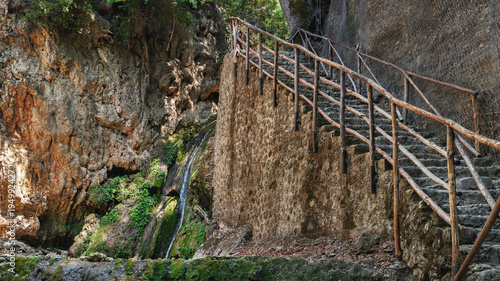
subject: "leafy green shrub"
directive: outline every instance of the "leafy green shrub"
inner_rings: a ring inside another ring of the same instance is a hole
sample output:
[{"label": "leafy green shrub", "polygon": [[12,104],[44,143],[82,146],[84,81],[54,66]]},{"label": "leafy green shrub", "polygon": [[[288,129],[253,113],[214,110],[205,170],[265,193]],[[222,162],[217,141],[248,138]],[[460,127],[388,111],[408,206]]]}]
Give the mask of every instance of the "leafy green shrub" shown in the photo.
[{"label": "leafy green shrub", "polygon": [[121,201],[119,198],[120,193],[122,184],[126,183],[128,176],[119,176],[114,178],[108,179],[104,184],[91,187],[89,193],[90,197],[90,201],[98,206],[107,206],[112,203],[116,201]]},{"label": "leafy green shrub", "polygon": [[112,223],[115,224],[120,220],[120,214],[121,216],[119,205],[116,205],[108,214],[103,217],[102,216],[101,224],[104,225],[108,225]]},{"label": "leafy green shrub", "polygon": [[[221,6],[226,10],[227,16],[232,17],[238,17],[272,34],[285,39],[289,37],[289,31],[288,26],[278,0],[214,0],[217,4]],[[264,43],[269,46],[273,46],[271,40],[263,36]]]},{"label": "leafy green shrub", "polygon": [[61,28],[77,31],[83,28],[87,28],[91,20],[92,7],[89,0],[33,0],[26,13],[26,17],[31,23],[46,24],[52,27]]},{"label": "leafy green shrub", "polygon": [[143,186],[140,191],[140,194],[135,203],[135,206],[129,211],[130,219],[130,224],[137,228],[141,228],[140,229],[138,236],[142,235],[144,227],[148,224],[151,218],[153,206],[154,207],[158,201],[150,195],[147,186]]},{"label": "leafy green shrub", "polygon": [[161,162],[165,164],[169,168],[175,163],[179,149],[177,143],[173,141],[169,140],[164,143],[163,148],[161,154],[162,154],[161,158]]}]

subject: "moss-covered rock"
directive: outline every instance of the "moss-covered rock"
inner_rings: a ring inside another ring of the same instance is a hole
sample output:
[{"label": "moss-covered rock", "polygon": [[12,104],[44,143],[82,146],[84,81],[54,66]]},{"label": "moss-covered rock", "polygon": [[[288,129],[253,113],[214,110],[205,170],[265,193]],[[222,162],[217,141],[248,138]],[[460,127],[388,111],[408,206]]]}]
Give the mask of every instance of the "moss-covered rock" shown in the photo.
[{"label": "moss-covered rock", "polygon": [[43,257],[37,256],[16,256],[15,276],[8,271],[9,263],[0,261],[0,281],[23,280],[63,280],[67,281],[80,280],[152,280],[156,281],[165,280],[235,280],[239,281],[250,280],[366,280],[378,280],[376,276],[370,271],[358,264],[339,261],[331,261],[325,264],[310,262],[298,258],[293,259],[262,257],[228,257],[220,258],[210,257],[188,261],[181,259],[176,259],[171,262],[164,259],[152,260],[148,259],[144,260],[131,259],[126,260],[120,259],[114,262],[93,262],[78,260],[59,259],[53,262]]},{"label": "moss-covered rock", "polygon": [[173,280],[236,280],[240,281],[247,280],[379,280],[371,272],[355,264],[338,261],[332,261],[326,264],[312,263],[306,261],[298,258],[289,260],[284,258],[254,257],[222,258],[207,257],[202,259],[194,260],[187,263],[177,260],[172,263],[169,277]]},{"label": "moss-covered rock", "polygon": [[183,226],[179,232],[173,245],[170,253],[169,258],[175,257],[185,259],[191,259],[195,253],[201,246],[206,240],[206,236],[205,229],[207,225],[206,224],[201,217],[189,210],[186,210],[186,219]]},{"label": "moss-covered rock", "polygon": [[[26,280],[27,276],[28,276],[35,265],[40,258],[40,256],[21,256],[11,257],[5,256],[9,259],[4,262],[0,263],[0,280],[4,280],[17,281]],[[14,258],[14,262],[12,264],[11,258]]]},{"label": "moss-covered rock", "polygon": [[154,221],[147,226],[144,234],[141,240],[139,248],[139,255],[143,258],[164,258],[168,246],[167,243],[175,229],[178,218],[178,214],[175,210],[177,203],[177,199],[174,197],[166,197],[164,205],[158,207],[162,209],[154,214]]}]

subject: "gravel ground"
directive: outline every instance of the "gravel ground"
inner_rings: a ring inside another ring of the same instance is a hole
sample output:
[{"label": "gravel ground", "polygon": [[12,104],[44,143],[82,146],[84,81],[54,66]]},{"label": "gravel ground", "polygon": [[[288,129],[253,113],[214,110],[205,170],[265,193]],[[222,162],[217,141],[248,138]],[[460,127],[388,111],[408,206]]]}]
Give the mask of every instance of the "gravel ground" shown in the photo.
[{"label": "gravel ground", "polygon": [[252,241],[235,253],[234,256],[255,256],[278,257],[288,257],[286,258],[298,257],[308,261],[325,263],[331,260],[339,260],[351,262],[362,267],[370,270],[379,276],[381,280],[419,280],[420,278],[413,276],[411,269],[407,267],[403,261],[397,261],[394,254],[394,243],[391,239],[383,238],[372,248],[362,253],[356,250],[353,244],[353,239],[343,239],[324,237],[317,238],[297,237],[285,236],[287,237],[275,237],[257,241]]}]

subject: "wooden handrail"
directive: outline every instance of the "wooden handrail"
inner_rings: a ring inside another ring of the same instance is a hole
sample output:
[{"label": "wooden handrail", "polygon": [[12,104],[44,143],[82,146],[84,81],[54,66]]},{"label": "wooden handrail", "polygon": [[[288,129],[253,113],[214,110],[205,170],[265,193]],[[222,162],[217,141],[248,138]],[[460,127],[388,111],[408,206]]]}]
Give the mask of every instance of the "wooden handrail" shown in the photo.
[{"label": "wooden handrail", "polygon": [[415,72],[406,71],[395,65],[372,56],[365,54],[343,45],[336,42],[326,37],[312,33],[302,29],[299,29],[298,32],[302,32],[310,36],[318,38],[324,40],[328,41],[340,47],[355,53],[361,56],[393,68],[397,70],[402,73],[406,73],[407,75],[416,77],[420,79],[424,80],[443,86],[447,87],[466,93],[470,94],[477,95],[477,91],[441,81],[414,73]]},{"label": "wooden handrail", "polygon": [[[313,107],[312,129],[313,151],[318,152],[317,141],[318,136],[317,119],[318,112],[331,124],[341,129],[342,152],[345,152],[345,132],[351,133],[370,146],[371,185],[372,193],[375,193],[375,181],[374,152],[376,151],[394,166],[394,199],[396,255],[400,257],[398,212],[399,204],[398,176],[403,176],[425,203],[452,227],[452,246],[453,257],[452,276],[453,280],[459,280],[491,228],[489,224],[491,219],[496,220],[499,212],[500,199],[493,205],[493,199],[482,182],[464,148],[477,156],[481,154],[461,138],[460,134],[474,140],[477,149],[480,143],[500,150],[500,141],[488,138],[478,133],[477,117],[475,112],[477,103],[475,91],[409,72],[391,64],[341,45],[327,38],[304,31],[304,35],[329,40],[329,60],[317,55],[310,41],[312,52],[308,48],[285,41],[237,18],[229,18],[230,26],[235,36],[230,36],[234,50],[235,78],[237,73],[236,59],[239,53],[246,61],[247,83],[250,63],[259,69],[261,91],[262,95],[263,74],[273,79],[274,106],[277,106],[277,84],[281,85],[289,91],[295,93],[295,130],[298,130],[298,99],[301,98]],[[459,232],[465,229],[458,223],[453,144],[458,148],[487,202],[493,209],[488,221],[464,263],[459,270]],[[414,77],[470,94],[474,111],[474,121],[475,133],[450,119],[443,117],[437,109],[432,105],[410,77]],[[397,127],[405,129],[426,145],[434,149],[447,158],[448,168],[448,184],[434,175],[402,145],[397,143]],[[450,217],[432,200],[428,197],[405,170],[398,166],[398,149],[410,158],[424,173],[449,191]],[[362,57],[371,59],[394,68],[404,74],[405,96],[403,101],[395,97],[377,82],[360,73],[361,61],[366,66],[373,78],[377,80]],[[405,125],[407,110],[445,125],[448,129],[446,151]],[[341,64],[331,61],[333,51],[339,56],[332,43],[357,53],[358,69],[354,71]],[[367,122],[370,130],[369,139],[345,125],[345,110],[352,112]],[[318,94],[340,107],[340,124],[332,120],[322,109],[318,108]],[[410,83],[431,109],[433,113],[408,103],[408,87]],[[345,105],[345,96],[346,92],[369,105],[368,117],[355,109]],[[367,99],[359,93],[345,88],[345,75],[348,75],[356,89],[352,77],[367,84]],[[389,136],[384,130],[374,124],[374,111],[378,111],[385,117],[392,121],[393,137]],[[391,116],[373,103],[372,94],[373,89],[391,101]],[[375,130],[380,133],[393,144],[393,157],[375,145]],[[320,81],[341,90],[340,102],[319,90]],[[299,50],[315,61],[314,73],[299,62]],[[278,52],[278,44],[295,49],[295,56],[293,60]],[[313,90],[313,102],[299,92],[298,82]],[[251,49],[250,42],[255,43],[250,37],[250,30],[259,35],[259,54]],[[277,64],[279,57],[295,65],[295,74],[290,72]],[[278,70],[290,77],[294,78],[294,89],[278,79]],[[299,77],[299,68],[303,69],[314,78],[314,85]],[[266,36],[274,40],[274,51],[262,45],[262,36]],[[341,84],[337,84],[330,80],[334,67],[340,71]],[[262,49],[274,55],[274,63],[263,60]],[[397,106],[404,108],[403,123],[397,121]],[[263,61],[273,68],[273,75],[263,70]],[[238,26],[238,22],[247,27],[245,41],[239,32],[246,33]],[[329,79],[320,77],[319,63],[324,69]],[[344,164],[344,153],[342,153],[342,170],[345,174],[347,168]],[[259,58],[258,64],[249,59],[251,54]],[[330,71],[326,71],[325,65],[329,66]]]},{"label": "wooden handrail", "polygon": [[[396,98],[384,88],[373,80],[362,75],[342,65],[317,56],[312,53],[307,49],[299,45],[293,44],[271,34],[243,21],[236,17],[230,17],[229,21],[238,21],[242,23],[253,31],[269,37],[284,46],[300,50],[316,61],[321,62],[338,69],[353,77],[358,79],[367,84],[384,96],[397,105],[407,109],[422,116],[438,122],[442,124],[450,127],[459,133],[473,140],[475,140],[485,145],[490,146],[496,149],[500,149],[500,141],[485,137],[465,128],[452,120],[445,117],[441,117],[433,113],[407,103]],[[391,64],[383,62],[388,65],[392,65]],[[411,72],[410,75],[414,76]],[[397,68],[394,64],[393,66]]]}]

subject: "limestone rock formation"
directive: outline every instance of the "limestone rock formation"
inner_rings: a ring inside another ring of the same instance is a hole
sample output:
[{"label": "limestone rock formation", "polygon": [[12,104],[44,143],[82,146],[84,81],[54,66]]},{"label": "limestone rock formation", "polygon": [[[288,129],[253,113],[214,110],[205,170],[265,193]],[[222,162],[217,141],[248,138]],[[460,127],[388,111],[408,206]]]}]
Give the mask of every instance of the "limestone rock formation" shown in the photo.
[{"label": "limestone rock formation", "polygon": [[[80,35],[59,34],[44,28],[28,29],[26,21],[21,13],[9,13],[0,33],[0,186],[0,232],[4,237],[11,218],[15,218],[15,237],[33,244],[59,242],[65,237],[73,224],[82,219],[86,209],[85,202],[88,188],[101,182],[108,177],[136,172],[146,165],[150,154],[154,151],[162,138],[172,133],[180,122],[199,122],[199,115],[208,118],[216,108],[211,94],[218,92],[220,60],[225,44],[218,7],[211,3],[207,3],[193,13],[198,21],[183,38],[151,37],[142,53],[119,44],[94,44]],[[7,196],[10,188],[15,196],[13,214],[10,218]],[[9,185],[9,175],[15,175],[14,185]],[[193,116],[196,111],[204,113]],[[162,27],[171,30],[171,26]],[[147,54],[149,62],[144,59]]]},{"label": "limestone rock formation", "polygon": [[314,4],[314,0],[279,0],[280,4],[289,27],[291,35],[294,35],[296,31],[300,28],[308,29],[308,28],[312,21],[312,15]]}]

